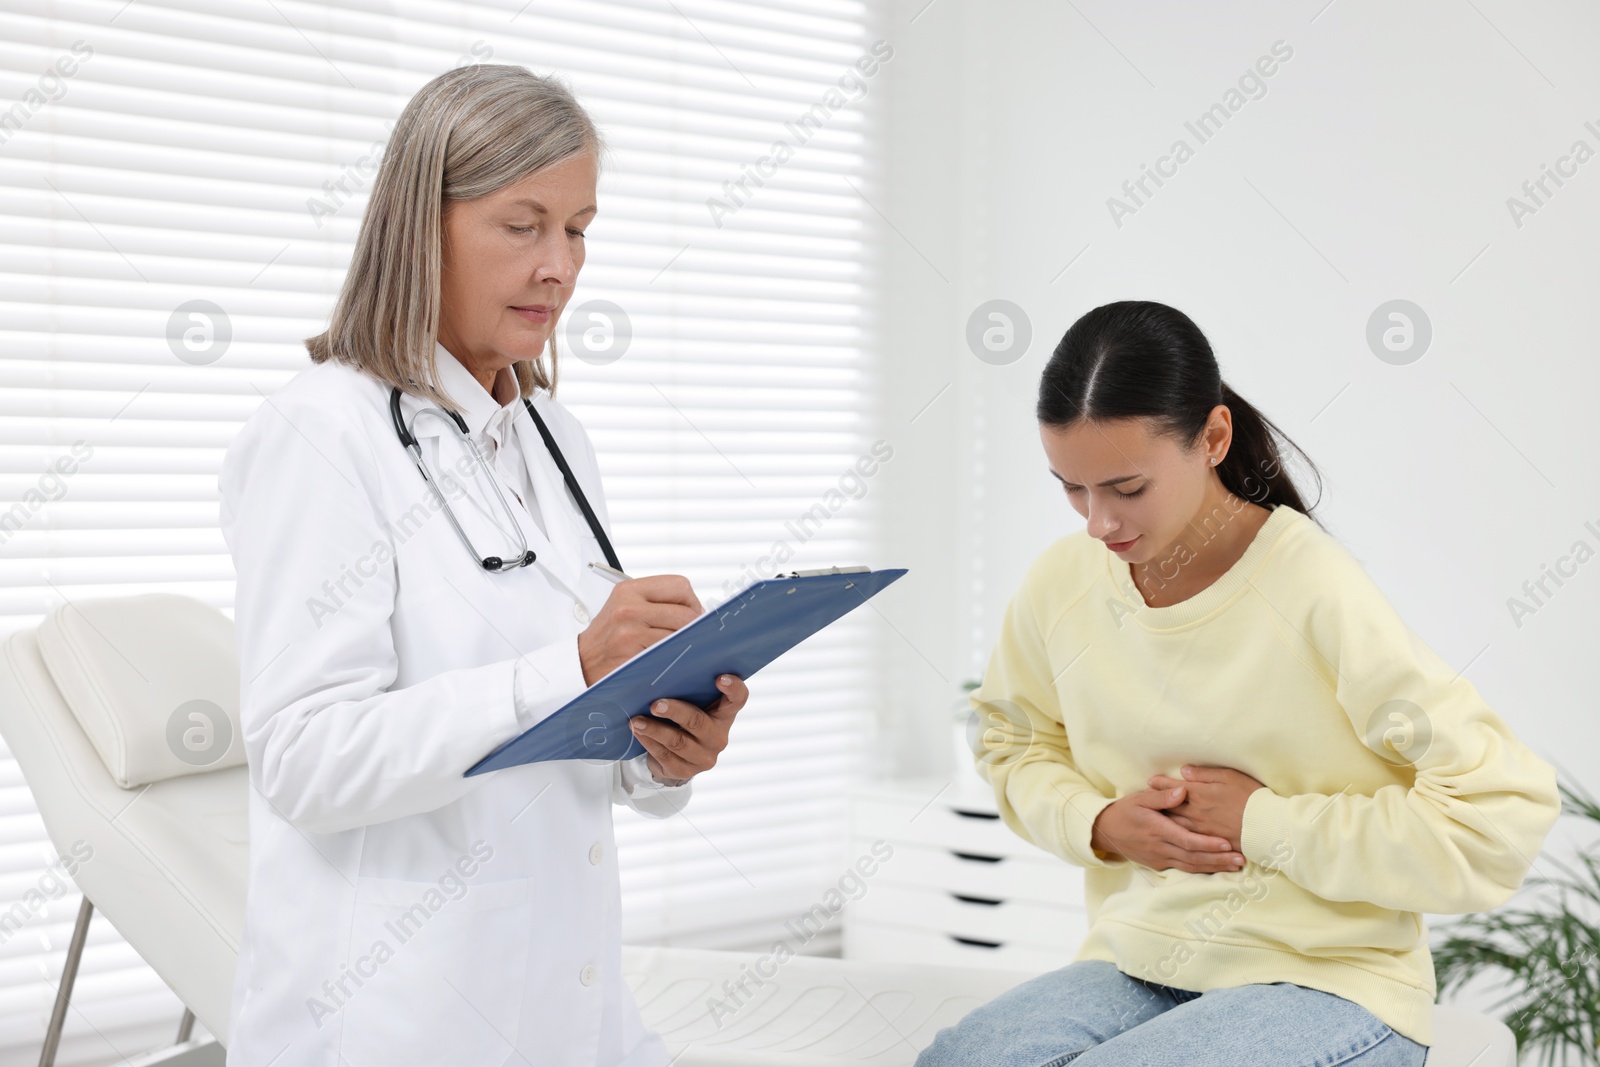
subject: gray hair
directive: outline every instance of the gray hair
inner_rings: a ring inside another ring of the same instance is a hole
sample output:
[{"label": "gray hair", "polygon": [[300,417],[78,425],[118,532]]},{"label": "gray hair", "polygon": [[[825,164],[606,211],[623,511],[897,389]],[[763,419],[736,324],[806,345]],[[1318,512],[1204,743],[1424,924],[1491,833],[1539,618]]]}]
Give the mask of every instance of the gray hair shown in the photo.
[{"label": "gray hair", "polygon": [[[587,152],[600,164],[607,149],[590,117],[564,84],[513,65],[481,64],[450,70],[424,85],[406,105],[390,137],[360,227],[351,261],[326,331],[304,342],[314,364],[331,359],[357,367],[381,381],[450,408],[458,408],[440,388],[433,372],[441,305],[442,222],[445,203],[489,195],[541,169]],[[556,333],[551,329],[548,367],[543,357],[512,364],[522,397],[542,388],[553,393],[556,382]]]}]

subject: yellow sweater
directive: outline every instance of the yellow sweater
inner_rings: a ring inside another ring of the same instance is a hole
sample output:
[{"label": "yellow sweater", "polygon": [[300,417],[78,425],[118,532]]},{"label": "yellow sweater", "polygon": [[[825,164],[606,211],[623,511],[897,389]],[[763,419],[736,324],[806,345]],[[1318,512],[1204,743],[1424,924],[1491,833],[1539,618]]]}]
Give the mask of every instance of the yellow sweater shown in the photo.
[{"label": "yellow sweater", "polygon": [[[1276,507],[1242,556],[1219,580],[1186,601],[1153,609],[1145,604],[1122,561],[1083,530],[1059,540],[1034,562],[1007,612],[981,688],[971,696],[981,722],[978,771],[992,783],[1004,822],[1023,838],[1084,869],[1090,933],[1074,959],[1108,960],[1132,976],[1191,991],[1285,981],[1352,999],[1406,1037],[1429,1045],[1436,984],[1423,913],[1455,914],[1490,910],[1514,895],[1560,811],[1554,769],[1523,745],[1469,683],[1411,632],[1349,551],[1299,511]],[[1243,870],[1219,873],[1160,872],[1091,849],[1091,823],[1112,800],[1144,789],[1155,772],[1179,778],[1184,763],[1233,767],[1266,784],[1247,800],[1242,827]]]}]

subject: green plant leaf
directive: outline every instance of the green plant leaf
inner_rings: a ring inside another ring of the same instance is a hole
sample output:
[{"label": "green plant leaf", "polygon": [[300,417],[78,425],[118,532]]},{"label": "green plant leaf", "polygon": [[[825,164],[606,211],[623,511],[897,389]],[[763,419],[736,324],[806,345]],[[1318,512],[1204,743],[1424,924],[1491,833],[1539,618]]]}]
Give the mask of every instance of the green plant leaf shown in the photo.
[{"label": "green plant leaf", "polygon": [[[1493,972],[1505,994],[1493,1006],[1516,1038],[1519,1054],[1536,1053],[1541,1067],[1566,1067],[1574,1063],[1600,1067],[1600,924],[1600,852],[1590,847],[1578,852],[1577,867],[1543,854],[1540,866],[1556,869],[1558,876],[1534,875],[1525,880],[1529,904],[1466,916],[1435,931],[1439,936],[1431,948],[1440,995],[1484,974]],[[1600,806],[1575,783],[1558,783],[1563,815],[1583,819],[1600,827]]]}]

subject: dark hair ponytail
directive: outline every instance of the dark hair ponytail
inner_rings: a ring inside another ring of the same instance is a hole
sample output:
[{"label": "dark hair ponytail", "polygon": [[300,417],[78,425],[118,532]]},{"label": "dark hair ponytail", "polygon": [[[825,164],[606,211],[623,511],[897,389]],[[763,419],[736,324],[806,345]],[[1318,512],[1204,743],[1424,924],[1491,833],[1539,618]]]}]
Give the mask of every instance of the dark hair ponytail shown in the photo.
[{"label": "dark hair ponytail", "polygon": [[1100,306],[1080,317],[1067,331],[1043,370],[1036,413],[1041,424],[1063,428],[1084,419],[1102,421],[1126,418],[1152,418],[1159,432],[1175,439],[1186,449],[1194,446],[1215,406],[1226,405],[1232,416],[1232,444],[1216,469],[1225,489],[1266,508],[1284,504],[1309,516],[1309,509],[1284,465],[1279,440],[1301,456],[1317,482],[1320,503],[1321,478],[1310,458],[1271,421],[1223,381],[1211,346],[1196,324],[1180,311],[1158,302],[1122,301]]}]

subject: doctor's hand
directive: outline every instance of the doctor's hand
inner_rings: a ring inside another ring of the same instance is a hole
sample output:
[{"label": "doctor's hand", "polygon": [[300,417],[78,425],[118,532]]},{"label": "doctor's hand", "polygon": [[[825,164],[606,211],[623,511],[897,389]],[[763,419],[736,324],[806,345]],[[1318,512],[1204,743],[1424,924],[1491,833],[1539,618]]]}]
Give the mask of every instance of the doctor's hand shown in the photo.
[{"label": "doctor's hand", "polygon": [[704,612],[687,578],[676,575],[657,575],[622,581],[615,585],[603,606],[577,640],[579,655],[585,684],[590,685],[641,651],[680,629]]},{"label": "doctor's hand", "polygon": [[1153,789],[1183,788],[1183,801],[1169,809],[1168,816],[1179,825],[1194,832],[1227,838],[1232,849],[1239,850],[1241,846],[1243,812],[1250,795],[1265,784],[1234,768],[1186,765],[1182,768],[1183,780],[1154,774],[1148,781]]},{"label": "doctor's hand", "polygon": [[1183,782],[1172,788],[1152,788],[1120,798],[1100,811],[1091,828],[1091,847],[1157,871],[1175,868],[1191,873],[1210,873],[1242,869],[1243,857],[1227,838],[1198,831],[1173,819],[1167,812],[1185,803],[1186,787],[1191,783]]},{"label": "doctor's hand", "polygon": [[653,776],[659,779],[687,779],[714,766],[719,753],[726,747],[732,722],[747,701],[749,693],[744,681],[732,675],[720,675],[716,684],[722,696],[703,709],[681,699],[660,699],[652,703],[649,715],[634,716],[630,721],[630,728],[647,752],[647,763]]}]

